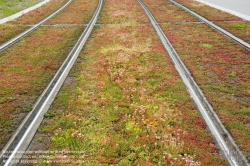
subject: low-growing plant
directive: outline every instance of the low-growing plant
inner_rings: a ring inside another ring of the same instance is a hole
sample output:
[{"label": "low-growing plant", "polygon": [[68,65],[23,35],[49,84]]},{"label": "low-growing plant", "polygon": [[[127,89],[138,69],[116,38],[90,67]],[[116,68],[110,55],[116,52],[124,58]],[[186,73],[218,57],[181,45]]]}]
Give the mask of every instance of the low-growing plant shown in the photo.
[{"label": "low-growing plant", "polygon": [[210,44],[208,44],[204,43],[200,45],[201,47],[210,49],[210,48],[214,47]]},{"label": "low-growing plant", "polygon": [[55,114],[51,112],[47,112],[44,114],[44,118],[50,118],[55,116]]},{"label": "low-growing plant", "polygon": [[237,29],[245,29],[250,27],[250,25],[249,24],[241,23],[243,22],[239,23],[235,23],[230,26]]},{"label": "low-growing plant", "polygon": [[23,108],[22,109],[23,112],[30,112],[33,108],[33,106],[31,104]]},{"label": "low-growing plant", "polygon": [[250,108],[243,108],[239,111],[242,113],[246,114],[250,114]]},{"label": "low-growing plant", "polygon": [[230,77],[236,77],[237,76],[237,72],[235,71],[233,71],[229,74],[227,75]]}]

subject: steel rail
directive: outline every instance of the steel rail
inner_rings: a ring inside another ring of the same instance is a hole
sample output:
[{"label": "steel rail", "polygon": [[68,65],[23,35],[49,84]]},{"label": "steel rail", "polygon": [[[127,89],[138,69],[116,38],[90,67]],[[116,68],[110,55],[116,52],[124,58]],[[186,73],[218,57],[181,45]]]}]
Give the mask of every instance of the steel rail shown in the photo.
[{"label": "steel rail", "polygon": [[43,119],[44,114],[45,114],[51,105],[64,82],[69,72],[77,59],[79,54],[87,40],[94,27],[103,5],[103,0],[99,0],[99,3],[96,10],[89,23],[87,27],[81,35],[78,40],[76,44],[67,57],[60,68],[55,75],[47,87],[37,101],[32,110],[26,117],[15,133],[11,138],[2,151],[0,157],[0,165],[8,166],[9,165],[14,165],[19,164],[14,161],[21,158],[19,156],[25,152],[33,138],[37,130]]},{"label": "steel rail", "polygon": [[153,16],[147,8],[142,2],[141,0],[137,0],[140,4],[149,18],[156,31],[160,38],[165,48],[168,53],[174,64],[176,69],[181,77],[184,83],[198,110],[202,116],[220,149],[222,154],[230,165],[238,166],[239,165],[248,165],[249,163],[246,158],[235,143],[231,136],[222,124],[220,120],[214,111],[212,107],[206,99],[203,93],[197,84],[184,64],[179,57],[177,53],[172,45],[166,36]]},{"label": "steel rail", "polygon": [[26,36],[30,33],[34,31],[36,29],[41,25],[49,20],[60,12],[65,8],[71,3],[74,1],[72,0],[70,0],[59,9],[53,13],[49,16],[44,19],[40,22],[36,24],[30,28],[21,33],[15,37],[6,42],[0,46],[0,52],[4,50],[12,45],[18,41],[22,38]]},{"label": "steel rail", "polygon": [[170,0],[173,4],[179,7],[188,12],[199,19],[200,20],[202,21],[216,30],[228,37],[232,39],[236,42],[240,44],[246,48],[246,49],[250,50],[250,44],[235,36],[229,32],[218,26],[212,22],[201,16],[193,11],[182,5],[174,1],[175,0]]}]

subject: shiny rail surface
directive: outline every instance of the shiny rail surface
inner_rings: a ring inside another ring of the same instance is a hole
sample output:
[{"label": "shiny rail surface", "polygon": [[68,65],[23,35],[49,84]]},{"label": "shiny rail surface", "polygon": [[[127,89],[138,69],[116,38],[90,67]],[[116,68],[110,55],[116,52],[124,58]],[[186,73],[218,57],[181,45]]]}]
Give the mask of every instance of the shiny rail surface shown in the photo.
[{"label": "shiny rail surface", "polygon": [[4,50],[14,44],[21,39],[26,36],[30,33],[32,32],[44,23],[46,22],[56,15],[69,5],[69,4],[73,2],[73,0],[70,0],[59,9],[53,13],[49,16],[44,19],[40,22],[36,24],[30,28],[26,30],[20,34],[6,42],[0,46],[0,52]]},{"label": "shiny rail surface", "polygon": [[140,4],[148,16],[150,20],[161,40],[166,50],[167,51],[184,83],[198,110],[202,116],[208,127],[217,144],[220,149],[222,154],[230,165],[236,166],[243,165],[249,165],[249,162],[237,146],[229,133],[222,124],[220,120],[214,111],[212,107],[206,99],[203,93],[197,84],[184,64],[179,57],[179,56],[170,42],[166,36],[153,16],[141,0],[137,0]]},{"label": "shiny rail surface", "polygon": [[21,153],[26,151],[36,132],[43,119],[44,114],[45,114],[51,105],[56,96],[64,82],[68,74],[75,62],[79,54],[87,40],[94,27],[103,5],[103,0],[99,0],[99,3],[96,10],[89,23],[87,27],[81,35],[73,49],[71,51],[66,59],[49,84],[37,101],[32,110],[26,117],[15,133],[7,144],[2,151],[0,155],[0,165],[8,166],[11,165],[18,165],[15,161],[17,155],[21,155]]},{"label": "shiny rail surface", "polygon": [[180,8],[181,8],[191,14],[196,17],[200,20],[202,21],[213,28],[226,36],[230,38],[236,42],[240,44],[246,48],[246,49],[250,50],[250,44],[235,36],[229,32],[220,27],[216,25],[212,22],[203,17],[196,13],[184,6],[178,3],[173,0],[170,0],[173,4]]}]

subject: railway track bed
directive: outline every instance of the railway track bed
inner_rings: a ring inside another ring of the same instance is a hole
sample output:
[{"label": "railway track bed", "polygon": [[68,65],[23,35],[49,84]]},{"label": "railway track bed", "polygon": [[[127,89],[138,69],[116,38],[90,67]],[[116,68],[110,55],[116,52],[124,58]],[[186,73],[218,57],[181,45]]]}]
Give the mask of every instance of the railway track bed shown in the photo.
[{"label": "railway track bed", "polygon": [[[215,142],[207,130],[205,121],[200,116],[176,70],[176,66],[166,54],[165,49],[139,3],[135,1],[127,0],[119,4],[113,0],[105,1],[98,23],[89,41],[82,51],[78,60],[51,108],[45,115],[45,119],[22,161],[28,161],[27,157],[33,157],[40,163],[62,162],[74,164],[117,164],[121,165],[136,164],[181,165],[185,164],[198,165],[213,165],[214,163],[222,165],[245,165],[249,164],[246,158],[236,161],[239,152],[234,149],[226,153],[227,149],[219,149],[221,142],[215,137]],[[250,66],[249,50],[224,36],[181,9],[175,6],[169,1],[157,1],[143,0],[158,22],[151,22],[156,27],[161,27],[189,70],[191,75],[200,87],[208,101],[234,139],[237,144],[248,158],[249,114],[249,74],[247,70]],[[83,26],[50,27],[53,25],[62,25],[60,18],[55,21],[48,22],[42,29],[51,28],[59,29],[78,28]],[[50,157],[39,157],[39,151],[49,153]],[[66,21],[66,25],[79,25],[83,23]],[[230,134],[219,131],[223,139]],[[237,22],[242,20],[228,20],[227,21]],[[61,17],[71,20],[67,15]],[[215,132],[208,127],[211,133]]]}]

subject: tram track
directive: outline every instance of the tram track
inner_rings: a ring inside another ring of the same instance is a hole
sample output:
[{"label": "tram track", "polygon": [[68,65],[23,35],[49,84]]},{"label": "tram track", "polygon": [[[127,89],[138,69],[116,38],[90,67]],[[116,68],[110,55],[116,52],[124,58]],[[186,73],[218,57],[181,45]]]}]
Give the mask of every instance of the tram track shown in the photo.
[{"label": "tram track", "polygon": [[[141,0],[137,0],[143,8],[145,12],[148,16],[150,20],[161,40],[166,50],[169,54],[178,72],[186,86],[188,91],[192,98],[199,111],[206,123],[209,129],[221,150],[222,154],[230,165],[249,165],[249,162],[244,155],[240,150],[234,141],[232,137],[222,124],[222,123],[214,111],[212,107],[205,97],[203,93],[182,61],[172,45],[166,36],[153,16]],[[241,42],[243,43],[239,43],[243,45],[248,49],[249,49],[248,43]],[[234,38],[238,43],[242,41]],[[230,38],[232,38],[230,34]]]},{"label": "tram track", "polygon": [[[243,165],[249,161],[243,157],[241,152],[234,148],[235,144],[232,145],[233,148],[231,150],[231,144],[229,148],[223,143],[229,140],[230,143],[230,138],[226,138],[231,135],[226,131],[224,131],[223,126],[220,126],[221,123],[217,116],[213,111],[210,105],[206,100],[204,96],[192,77],[190,73],[187,69],[182,61],[181,61],[173,47],[170,43],[165,37],[164,32],[161,31],[159,25],[162,23],[157,23],[153,18],[152,20],[153,24],[157,32],[161,34],[163,42],[172,57],[173,61],[176,61],[176,66],[181,66],[182,69],[178,70],[179,72],[183,73],[182,78],[186,80],[189,92],[194,95],[193,99],[197,102],[196,104],[198,108],[203,109],[205,109],[204,115],[206,116],[213,115],[212,120],[205,120],[209,122],[214,120],[214,119],[218,121],[217,124],[211,126],[211,131],[215,136],[218,132],[221,135],[216,138],[220,141],[216,142],[223,147],[225,147],[221,151],[228,160],[231,165]],[[45,96],[50,96],[53,98],[57,92],[58,92],[64,81],[57,81],[57,77],[58,79],[62,76],[58,76],[63,73],[58,71],[56,75],[59,75],[54,77],[55,81],[50,82],[51,87],[47,87],[46,91],[55,91],[55,94],[51,94],[44,91],[42,95],[39,100],[47,100],[49,105],[51,104],[53,99],[45,99]],[[28,116],[39,120],[43,119],[43,114],[47,111],[42,111],[37,117],[30,114]],[[63,66],[66,66],[66,61],[70,61],[69,59],[70,55],[73,58],[72,52],[78,52],[78,49],[76,48],[72,50],[67,59],[63,64]],[[13,152],[15,151],[17,152],[24,151],[19,149],[16,150],[4,148],[5,152]],[[61,26],[65,27],[72,26],[73,24],[58,24],[59,28]],[[46,109],[50,106],[46,105],[40,105],[37,100],[36,107],[42,106]],[[52,87],[56,84],[60,85],[58,89],[52,90]],[[28,139],[33,139],[29,137],[30,135],[28,132],[24,131],[24,135],[28,136]],[[76,26],[85,26],[85,24],[74,24]],[[27,122],[23,122],[22,125],[24,126],[28,126]],[[12,154],[7,154],[6,156],[11,158]],[[223,128],[218,130],[218,125]],[[29,146],[27,145],[17,145],[21,147],[24,146]],[[50,26],[57,26],[57,24],[53,25],[47,25]],[[28,123],[36,123],[31,121]],[[197,96],[195,93],[198,93],[198,98]],[[28,131],[32,129],[27,128]],[[70,68],[69,70],[64,72],[69,72]],[[213,128],[215,128],[214,131],[212,131]],[[13,159],[16,157],[13,155]],[[138,0],[140,4],[140,2],[142,1]],[[149,15],[151,13],[148,11]],[[66,78],[65,76],[62,80]],[[12,161],[7,161],[10,163]],[[86,29],[84,32],[88,30]],[[205,105],[204,107],[201,105]],[[17,137],[19,136],[14,136]],[[11,138],[14,139],[16,138]],[[1,160],[2,162],[2,157]]]},{"label": "tram track", "polygon": [[14,160],[18,159],[14,157],[17,156],[23,155],[19,152],[25,152],[31,141],[36,131],[43,119],[44,114],[46,113],[64,82],[68,74],[75,62],[81,50],[88,38],[94,27],[100,12],[103,4],[103,0],[99,0],[99,3],[95,12],[86,28],[79,38],[77,42],[65,60],[62,65],[53,78],[47,87],[37,101],[32,110],[26,117],[18,128],[14,135],[12,136],[10,140],[2,150],[0,157],[1,157],[0,161],[1,165],[14,165],[19,164]]},{"label": "tram track", "polygon": [[43,24],[52,18],[59,13],[64,9],[70,4],[74,1],[73,0],[69,0],[69,1],[56,11],[38,23],[32,26],[28,29],[11,39],[4,43],[0,46],[0,52],[3,51],[9,47],[17,42],[21,39],[29,34],[35,30]]}]

